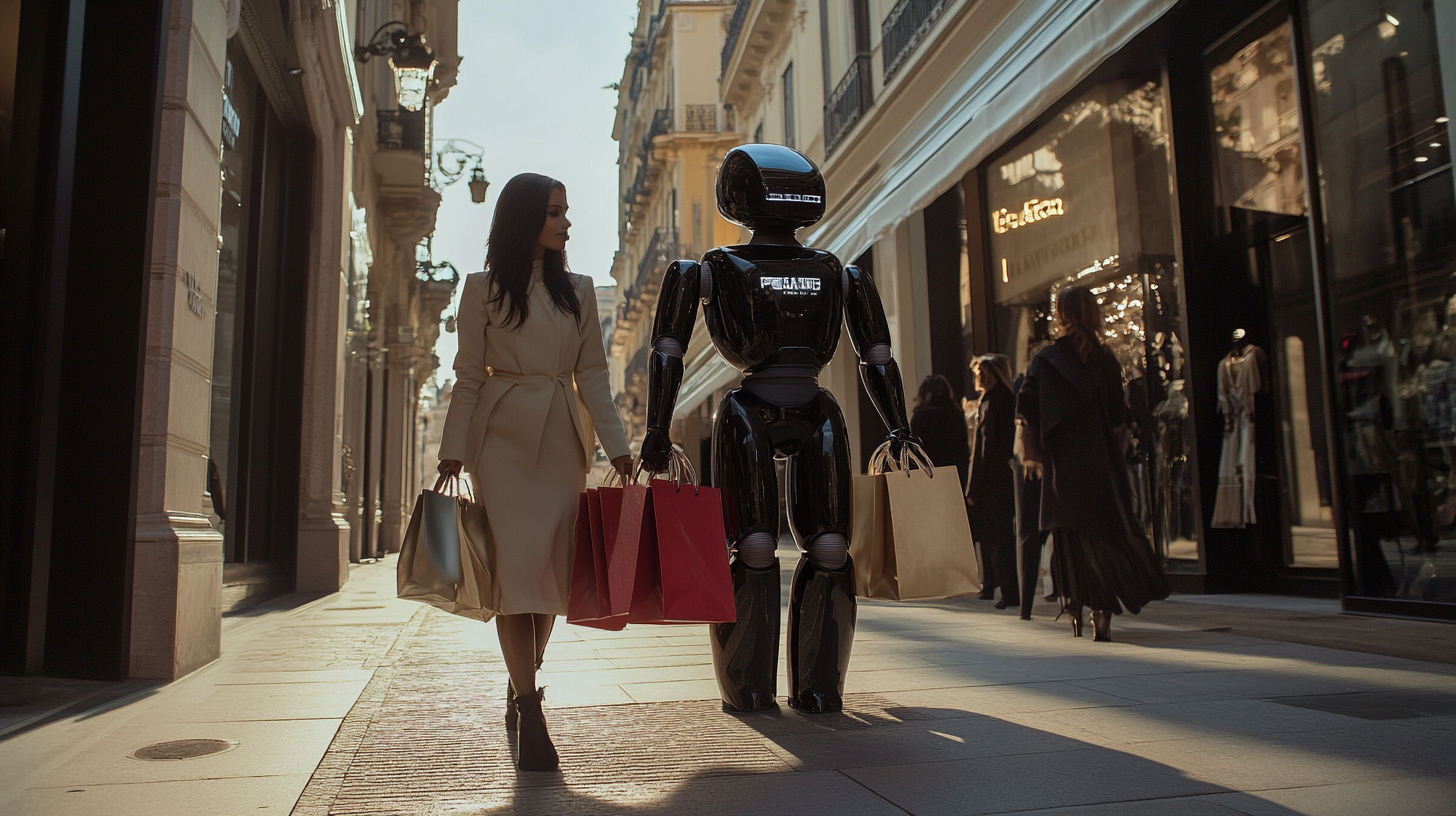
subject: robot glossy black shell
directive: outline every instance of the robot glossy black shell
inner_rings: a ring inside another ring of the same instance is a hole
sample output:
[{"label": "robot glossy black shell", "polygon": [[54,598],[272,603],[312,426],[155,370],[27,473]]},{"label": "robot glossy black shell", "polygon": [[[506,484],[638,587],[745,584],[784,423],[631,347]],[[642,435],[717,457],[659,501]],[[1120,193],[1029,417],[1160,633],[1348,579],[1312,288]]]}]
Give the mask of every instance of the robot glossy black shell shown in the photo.
[{"label": "robot glossy black shell", "polygon": [[819,169],[804,155],[788,147],[769,144],[750,144],[731,149],[725,157],[718,172],[716,188],[718,208],[726,219],[754,230],[765,228],[798,228],[812,225],[822,218],[825,208],[825,184]]}]

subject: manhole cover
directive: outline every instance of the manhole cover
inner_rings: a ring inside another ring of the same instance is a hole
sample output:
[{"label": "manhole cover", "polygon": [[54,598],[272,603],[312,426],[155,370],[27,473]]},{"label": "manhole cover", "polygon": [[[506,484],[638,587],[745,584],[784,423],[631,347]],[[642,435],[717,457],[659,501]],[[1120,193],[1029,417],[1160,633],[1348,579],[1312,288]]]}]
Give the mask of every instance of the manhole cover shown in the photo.
[{"label": "manhole cover", "polygon": [[236,747],[239,743],[235,740],[205,739],[186,739],[157,743],[140,748],[131,754],[132,758],[150,761],[182,760],[203,757],[229,751]]}]

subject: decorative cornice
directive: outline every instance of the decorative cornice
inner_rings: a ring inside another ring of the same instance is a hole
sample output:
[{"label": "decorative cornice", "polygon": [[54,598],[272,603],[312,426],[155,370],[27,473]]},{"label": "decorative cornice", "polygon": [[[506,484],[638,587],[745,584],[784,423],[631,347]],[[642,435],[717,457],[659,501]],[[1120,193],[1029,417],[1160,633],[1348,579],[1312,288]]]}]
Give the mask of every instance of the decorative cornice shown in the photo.
[{"label": "decorative cornice", "polygon": [[298,106],[286,80],[286,69],[282,60],[273,46],[255,9],[253,0],[242,0],[240,14],[240,29],[261,64],[261,79],[266,89],[266,95],[284,121],[291,127],[307,127],[308,119]]}]

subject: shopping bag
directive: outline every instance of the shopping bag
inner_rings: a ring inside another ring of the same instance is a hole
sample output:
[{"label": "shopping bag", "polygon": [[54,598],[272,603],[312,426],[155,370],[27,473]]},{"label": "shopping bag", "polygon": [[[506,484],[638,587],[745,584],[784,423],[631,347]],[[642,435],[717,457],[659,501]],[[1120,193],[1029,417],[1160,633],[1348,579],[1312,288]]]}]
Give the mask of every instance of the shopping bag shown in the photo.
[{"label": "shopping bag", "polygon": [[896,600],[944,598],[979,591],[980,580],[958,475],[954,467],[934,468],[919,447],[907,443],[909,462],[895,462],[888,456],[888,442],[873,456],[869,474],[853,478],[853,524],[850,553],[855,565],[856,594],[863,597]]},{"label": "shopping bag", "polygon": [[619,630],[625,626],[626,615],[612,616],[609,599],[608,568],[600,507],[599,488],[592,488],[580,494],[575,530],[575,546],[572,567],[572,579],[569,593],[567,621],[573,624],[608,630]]},{"label": "shopping bag", "polygon": [[397,566],[397,595],[401,598],[420,601],[454,614],[479,620],[488,620],[496,614],[497,598],[493,556],[484,507],[475,503],[457,476],[442,475],[432,490],[423,490],[417,501],[404,537]]},{"label": "shopping bag", "polygon": [[674,449],[669,480],[654,479],[646,486],[631,484],[624,489],[621,524],[615,545],[625,551],[636,548],[636,565],[633,599],[628,621],[638,623],[673,624],[736,622],[736,616],[720,490],[699,485],[696,474],[684,455]]}]

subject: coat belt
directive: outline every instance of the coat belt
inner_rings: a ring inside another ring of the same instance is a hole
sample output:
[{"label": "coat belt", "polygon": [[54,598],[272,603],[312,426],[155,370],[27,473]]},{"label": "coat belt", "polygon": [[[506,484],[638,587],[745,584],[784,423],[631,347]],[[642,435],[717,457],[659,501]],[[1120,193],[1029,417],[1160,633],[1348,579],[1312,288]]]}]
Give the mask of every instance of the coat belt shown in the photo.
[{"label": "coat belt", "polygon": [[[516,385],[558,385],[564,390],[569,412],[580,443],[583,448],[588,470],[595,451],[595,429],[581,403],[575,387],[574,375],[570,372],[551,375],[513,372],[491,368],[484,388],[489,388],[490,381],[499,378],[506,383],[506,391]],[[529,429],[519,429],[534,436],[535,447],[539,451],[539,439],[544,430],[546,411],[542,410],[538,419],[539,424]],[[494,400],[480,419],[488,421],[488,417],[494,406]],[[484,425],[479,428],[483,440]]]}]

